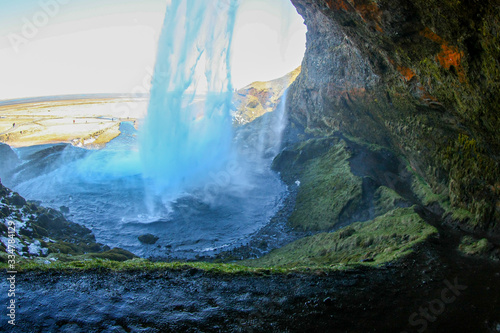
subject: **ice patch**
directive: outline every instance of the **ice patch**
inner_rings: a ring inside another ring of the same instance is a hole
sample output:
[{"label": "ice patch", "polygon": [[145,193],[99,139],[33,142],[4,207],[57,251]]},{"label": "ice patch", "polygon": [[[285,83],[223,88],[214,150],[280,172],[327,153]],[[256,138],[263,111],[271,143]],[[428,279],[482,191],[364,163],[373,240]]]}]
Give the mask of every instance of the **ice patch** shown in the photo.
[{"label": "ice patch", "polygon": [[96,138],[92,137],[83,141],[85,142],[82,144],[87,145],[88,145],[96,141]]},{"label": "ice patch", "polygon": [[35,255],[39,256],[42,251],[41,245],[40,241],[36,240],[28,246],[28,251],[31,255]]}]

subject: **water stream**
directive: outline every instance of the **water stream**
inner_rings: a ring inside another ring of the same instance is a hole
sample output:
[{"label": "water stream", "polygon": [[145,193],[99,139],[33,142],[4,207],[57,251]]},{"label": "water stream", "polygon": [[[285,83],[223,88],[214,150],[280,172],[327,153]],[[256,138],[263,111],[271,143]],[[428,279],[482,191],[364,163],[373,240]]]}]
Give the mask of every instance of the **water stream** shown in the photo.
[{"label": "water stream", "polygon": [[[24,162],[8,185],[27,198],[58,209],[66,205],[70,210],[68,218],[92,229],[98,241],[113,247],[120,247],[144,257],[179,258],[193,258],[197,255],[211,255],[218,251],[243,244],[248,236],[264,226],[280,207],[286,194],[286,187],[270,169],[271,158],[277,153],[282,126],[274,127],[272,137],[264,136],[255,129],[249,131],[256,139],[253,147],[250,139],[240,140],[232,131],[230,110],[232,90],[229,52],[238,1],[188,1],[173,0],[167,9],[153,77],[147,117],[137,132],[132,123],[124,122],[120,125],[121,134],[100,150],[88,150],[68,145],[49,145],[16,149],[17,153]],[[151,233],[159,238],[155,245],[142,245],[137,236]],[[271,142],[272,153],[266,152],[264,141]],[[283,107],[278,111],[279,119],[283,118]]]}]

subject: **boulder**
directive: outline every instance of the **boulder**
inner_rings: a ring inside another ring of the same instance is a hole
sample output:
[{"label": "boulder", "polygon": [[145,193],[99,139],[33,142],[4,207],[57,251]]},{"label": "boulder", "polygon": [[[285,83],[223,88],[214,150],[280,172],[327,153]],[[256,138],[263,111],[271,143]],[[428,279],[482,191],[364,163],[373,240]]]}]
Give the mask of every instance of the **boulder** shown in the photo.
[{"label": "boulder", "polygon": [[151,234],[146,234],[138,237],[138,239],[141,243],[150,245],[154,244],[158,241],[159,237],[156,236]]}]

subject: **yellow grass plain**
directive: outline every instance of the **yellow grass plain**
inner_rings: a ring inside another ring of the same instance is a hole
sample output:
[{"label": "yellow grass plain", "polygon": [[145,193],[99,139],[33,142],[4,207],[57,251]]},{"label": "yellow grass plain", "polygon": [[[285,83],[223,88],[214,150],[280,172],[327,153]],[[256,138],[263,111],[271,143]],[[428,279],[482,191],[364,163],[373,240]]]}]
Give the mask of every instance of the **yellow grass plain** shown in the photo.
[{"label": "yellow grass plain", "polygon": [[19,147],[62,142],[92,149],[102,148],[108,142],[120,134],[119,126],[122,121],[131,121],[137,126],[138,122],[145,117],[147,109],[147,99],[141,98],[97,98],[95,99],[80,99],[33,102],[0,106],[0,141],[14,147]]}]

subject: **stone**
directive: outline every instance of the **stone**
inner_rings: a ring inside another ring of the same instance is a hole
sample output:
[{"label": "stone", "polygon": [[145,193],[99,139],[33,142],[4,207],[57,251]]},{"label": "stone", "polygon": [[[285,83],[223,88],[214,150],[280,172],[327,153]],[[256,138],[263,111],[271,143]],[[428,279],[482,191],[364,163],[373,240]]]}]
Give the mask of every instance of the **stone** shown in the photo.
[{"label": "stone", "polygon": [[138,239],[141,243],[150,245],[154,244],[158,241],[159,237],[156,236],[148,233],[149,234],[142,235],[138,237]]}]

